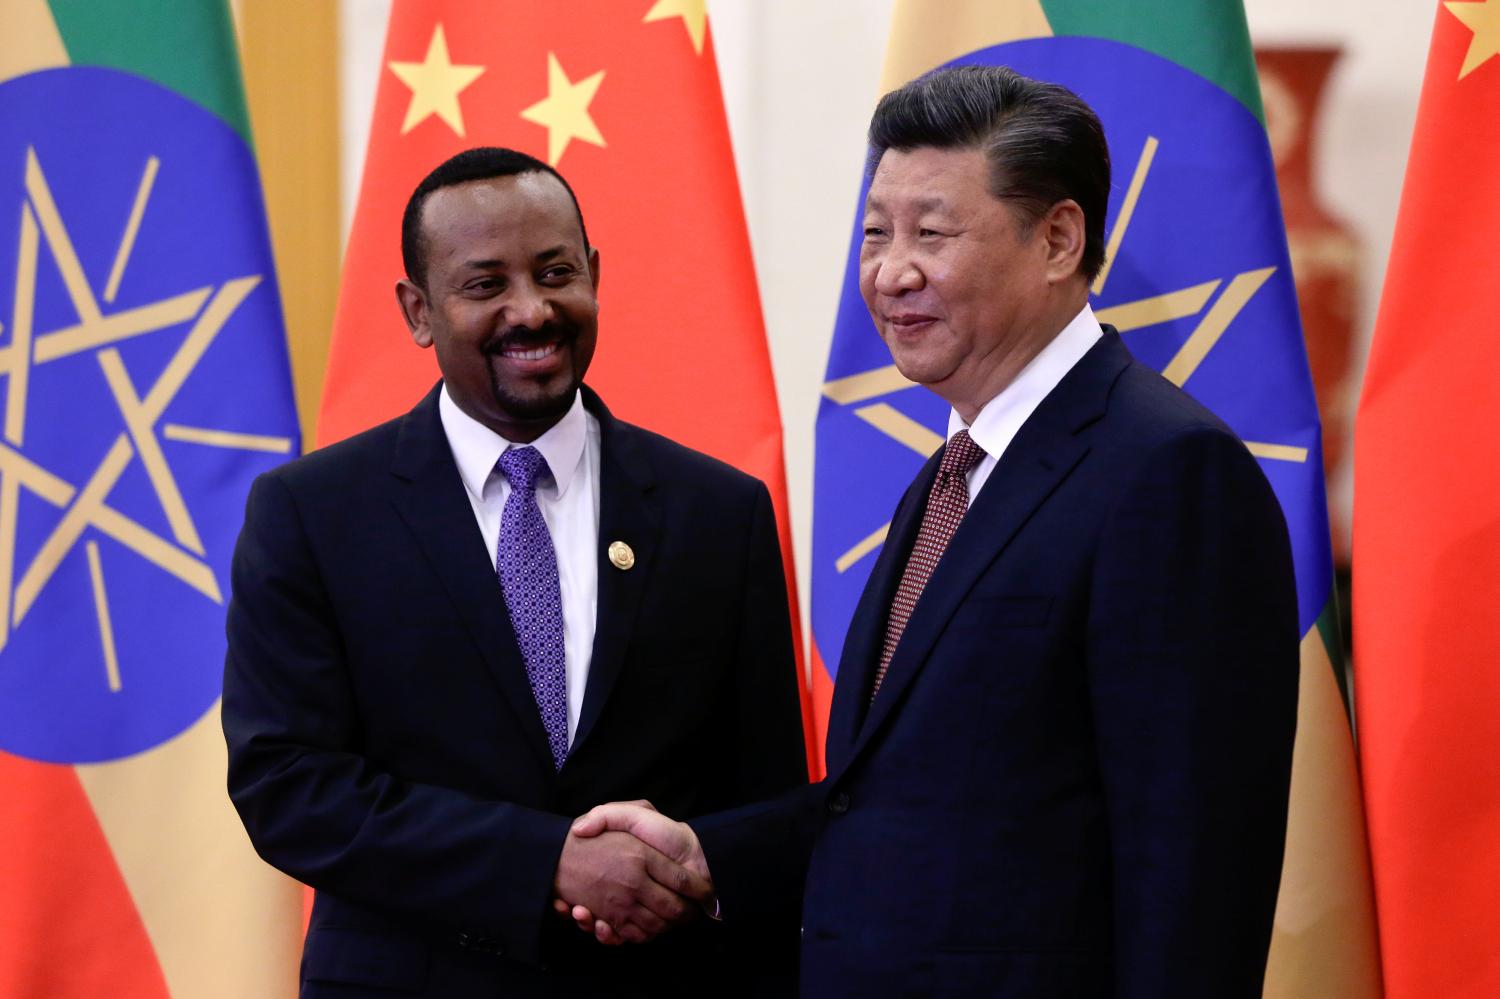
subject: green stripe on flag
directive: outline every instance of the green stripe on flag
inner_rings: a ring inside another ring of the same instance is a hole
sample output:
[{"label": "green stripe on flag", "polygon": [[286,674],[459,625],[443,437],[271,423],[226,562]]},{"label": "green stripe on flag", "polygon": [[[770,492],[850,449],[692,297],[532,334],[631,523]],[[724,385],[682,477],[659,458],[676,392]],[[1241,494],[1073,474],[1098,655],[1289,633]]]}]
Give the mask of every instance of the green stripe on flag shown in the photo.
[{"label": "green stripe on flag", "polygon": [[1223,88],[1264,123],[1264,117],[1247,24],[1241,3],[1183,3],[1179,0],[1040,0],[1055,34],[1108,38],[1149,51],[1185,67]]},{"label": "green stripe on flag", "polygon": [[173,90],[218,114],[250,144],[251,136],[229,9],[225,0],[154,0],[150,3],[101,5],[95,0],[50,0],[50,7],[72,64],[108,67],[139,75]]},{"label": "green stripe on flag", "polygon": [[1338,593],[1336,586],[1330,593],[1328,600],[1315,622],[1315,627],[1327,652],[1344,705],[1346,715],[1353,721],[1352,674],[1345,652],[1341,628]]}]

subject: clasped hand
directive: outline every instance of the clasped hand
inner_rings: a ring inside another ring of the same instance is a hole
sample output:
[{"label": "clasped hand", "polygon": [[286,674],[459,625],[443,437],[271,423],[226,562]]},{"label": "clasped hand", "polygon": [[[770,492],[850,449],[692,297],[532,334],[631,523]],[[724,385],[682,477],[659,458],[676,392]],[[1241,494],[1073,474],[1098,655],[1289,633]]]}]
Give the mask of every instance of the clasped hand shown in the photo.
[{"label": "clasped hand", "polygon": [[643,943],[672,927],[697,917],[715,894],[704,855],[692,828],[658,813],[647,801],[600,805],[575,821],[564,844],[557,869],[554,908],[605,944]]}]

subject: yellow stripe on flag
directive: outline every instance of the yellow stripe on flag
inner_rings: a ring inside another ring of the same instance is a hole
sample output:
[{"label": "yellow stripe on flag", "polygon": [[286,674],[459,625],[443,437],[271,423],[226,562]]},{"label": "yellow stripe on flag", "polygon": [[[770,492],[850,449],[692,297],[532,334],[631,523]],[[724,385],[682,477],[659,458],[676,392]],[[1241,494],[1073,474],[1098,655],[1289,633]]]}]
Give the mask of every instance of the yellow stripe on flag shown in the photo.
[{"label": "yellow stripe on flag", "polygon": [[227,757],[217,702],[192,728],[153,750],[121,760],[75,767],[146,929],[171,995],[177,999],[289,999],[297,993],[296,970],[301,948],[300,886],[272,869],[256,856],[224,790]]},{"label": "yellow stripe on flag", "polygon": [[1345,999],[1380,999],[1382,994],[1368,851],[1359,782],[1344,704],[1336,683],[1334,669],[1319,631],[1314,626],[1302,640],[1297,732],[1294,751],[1288,838],[1263,995],[1264,999],[1305,999],[1310,995]]},{"label": "yellow stripe on flag", "polygon": [[0,38],[0,82],[32,72],[69,65],[70,61],[48,4],[43,0],[6,0],[0,19],[4,25],[4,31]]},{"label": "yellow stripe on flag", "polygon": [[973,51],[1024,38],[1053,36],[1053,32],[1039,0],[1014,0],[1000,4],[990,0],[950,0],[939,8],[926,0],[897,0],[892,17],[890,38],[881,80],[881,94],[889,92],[927,71]]},{"label": "yellow stripe on flag", "polygon": [[240,6],[240,41],[247,96],[264,190],[304,442],[313,440],[337,296],[342,253],[339,187],[338,65],[329,55],[339,49],[337,4],[295,0],[260,0]]}]

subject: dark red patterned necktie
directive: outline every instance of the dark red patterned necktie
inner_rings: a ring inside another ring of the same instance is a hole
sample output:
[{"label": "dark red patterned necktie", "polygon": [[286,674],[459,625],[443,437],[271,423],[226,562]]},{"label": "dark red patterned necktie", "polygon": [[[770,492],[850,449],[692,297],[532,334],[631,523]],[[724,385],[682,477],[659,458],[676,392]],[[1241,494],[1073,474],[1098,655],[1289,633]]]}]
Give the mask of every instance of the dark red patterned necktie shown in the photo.
[{"label": "dark red patterned necktie", "polygon": [[985,457],[985,452],[972,439],[967,430],[960,430],[946,445],[935,479],[929,493],[922,522],[889,612],[883,649],[870,694],[872,702],[881,685],[894,652],[920,595],[968,508],[967,473]]}]

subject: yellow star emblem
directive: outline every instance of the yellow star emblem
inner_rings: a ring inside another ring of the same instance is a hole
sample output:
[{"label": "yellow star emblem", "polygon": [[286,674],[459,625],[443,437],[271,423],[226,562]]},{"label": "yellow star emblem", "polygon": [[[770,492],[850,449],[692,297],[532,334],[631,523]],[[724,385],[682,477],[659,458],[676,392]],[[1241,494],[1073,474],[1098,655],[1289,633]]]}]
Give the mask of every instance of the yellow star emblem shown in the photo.
[{"label": "yellow star emblem", "polygon": [[643,24],[674,17],[681,17],[696,51],[701,56],[706,29],[707,17],[707,0],[658,0],[643,19]]},{"label": "yellow star emblem", "polygon": [[1500,0],[1480,0],[1480,2],[1448,2],[1444,4],[1448,11],[1461,21],[1473,34],[1464,62],[1460,70],[1459,79],[1463,78],[1491,57],[1500,54]]},{"label": "yellow star emblem", "polygon": [[[148,160],[100,303],[33,147],[27,150],[9,347],[0,350],[0,375],[5,381],[6,398],[0,440],[0,651],[25,619],[76,545],[85,547],[109,688],[119,692],[122,682],[97,535],[106,537],[215,602],[223,602],[219,586],[162,440],[282,454],[291,452],[292,440],[163,422],[166,412],[220,332],[262,280],[261,275],[246,275],[129,308],[111,308],[126,271],[160,165],[155,156]],[[27,406],[34,367],[82,354],[91,354],[118,409],[121,427],[103,458],[80,487],[24,453]],[[172,535],[165,538],[111,504],[110,494],[138,458]],[[163,370],[144,384],[128,371],[120,344],[187,324],[192,324]],[[45,332],[34,328],[42,247],[48,248],[78,322]],[[17,560],[17,530],[23,489],[64,512],[25,567]]]},{"label": "yellow star emblem", "polygon": [[476,80],[487,68],[480,65],[456,65],[451,62],[443,27],[440,22],[435,28],[424,61],[420,63],[391,61],[388,68],[411,90],[411,98],[401,129],[403,136],[429,116],[436,115],[462,137],[465,133],[458,95]]},{"label": "yellow star emblem", "polygon": [[606,144],[588,109],[601,84],[605,74],[603,70],[576,82],[570,82],[554,52],[548,52],[548,96],[520,112],[521,118],[548,128],[548,163],[556,166],[571,140],[576,138],[602,147]]}]

